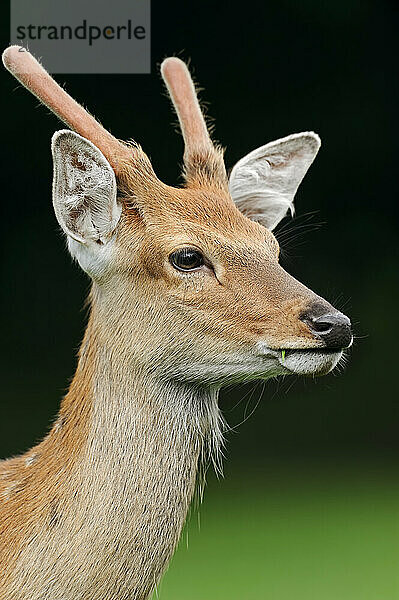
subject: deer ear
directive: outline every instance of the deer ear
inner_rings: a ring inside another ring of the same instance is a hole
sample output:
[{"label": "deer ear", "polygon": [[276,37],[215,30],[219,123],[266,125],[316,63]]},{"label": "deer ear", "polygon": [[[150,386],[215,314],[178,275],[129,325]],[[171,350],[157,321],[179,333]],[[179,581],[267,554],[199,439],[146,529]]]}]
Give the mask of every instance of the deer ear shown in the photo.
[{"label": "deer ear", "polygon": [[320,137],[311,131],[292,135],[267,144],[253,151],[243,158],[233,167],[229,181],[229,187],[232,198],[240,210],[250,218],[259,222],[272,231],[290,209],[292,215],[294,211],[293,199],[300,183],[314,159],[320,147]]},{"label": "deer ear", "polygon": [[92,143],[76,133],[69,130],[62,130],[55,133],[52,139],[52,152],[54,165],[53,188],[53,203],[56,216],[61,227],[68,237],[86,246],[92,243],[105,244],[110,238],[115,229],[121,214],[121,206],[116,202],[117,190],[115,175],[109,163],[99,149]]}]

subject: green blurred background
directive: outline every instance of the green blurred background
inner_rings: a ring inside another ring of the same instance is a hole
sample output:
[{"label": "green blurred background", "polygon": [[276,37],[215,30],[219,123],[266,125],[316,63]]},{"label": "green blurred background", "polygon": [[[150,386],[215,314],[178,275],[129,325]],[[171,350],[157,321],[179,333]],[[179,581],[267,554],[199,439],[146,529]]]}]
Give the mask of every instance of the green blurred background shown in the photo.
[{"label": "green blurred background", "polygon": [[[398,558],[399,509],[398,412],[396,337],[398,333],[398,221],[396,145],[398,4],[374,0],[337,2],[255,2],[237,7],[223,3],[156,2],[152,3],[152,75],[112,76],[58,76],[58,80],[119,138],[135,137],[149,154],[160,178],[171,184],[178,184],[183,142],[170,125],[174,120],[157,72],[160,60],[172,53],[190,60],[216,125],[215,136],[227,147],[226,160],[228,166],[259,145],[294,132],[311,129],[322,135],[323,148],[296,196],[298,220],[289,225],[291,240],[282,231],[283,265],[299,279],[352,317],[357,337],[345,372],[312,381],[292,379],[225,391],[220,402],[232,430],[227,435],[225,478],[219,481],[210,473],[203,506],[194,508],[180,547],[158,591],[161,600],[197,599],[228,600],[248,599],[389,600],[399,599]],[[85,323],[83,304],[90,283],[68,257],[51,208],[50,137],[61,125],[5,72],[1,75],[2,141],[1,261],[2,383],[0,410],[0,457],[23,451],[44,435],[74,370],[76,353]],[[2,47],[8,44],[8,7],[2,4]]]}]

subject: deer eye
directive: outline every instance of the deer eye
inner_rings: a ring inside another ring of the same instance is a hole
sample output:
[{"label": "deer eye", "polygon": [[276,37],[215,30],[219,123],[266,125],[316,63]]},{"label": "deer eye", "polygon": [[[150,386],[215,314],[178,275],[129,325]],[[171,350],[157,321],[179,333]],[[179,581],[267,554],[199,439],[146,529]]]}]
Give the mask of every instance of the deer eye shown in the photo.
[{"label": "deer eye", "polygon": [[197,249],[193,248],[182,248],[175,251],[169,256],[169,260],[173,267],[181,271],[192,271],[198,269],[204,265],[204,258],[202,254]]}]

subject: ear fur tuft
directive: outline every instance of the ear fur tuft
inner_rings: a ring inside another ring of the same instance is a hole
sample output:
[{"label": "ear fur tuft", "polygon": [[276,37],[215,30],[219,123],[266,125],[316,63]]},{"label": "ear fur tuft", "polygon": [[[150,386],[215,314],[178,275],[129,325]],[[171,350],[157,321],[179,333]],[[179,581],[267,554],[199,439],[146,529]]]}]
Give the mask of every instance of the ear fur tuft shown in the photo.
[{"label": "ear fur tuft", "polygon": [[121,212],[121,206],[116,202],[117,188],[115,174],[107,160],[98,148],[89,141],[76,133],[69,130],[62,130],[55,133],[52,139],[52,152],[54,163],[53,194],[53,205],[59,223],[66,234],[76,241],[86,245],[89,241],[105,244],[113,232],[119,220]]},{"label": "ear fur tuft", "polygon": [[294,212],[294,196],[303,178],[313,161],[319,149],[321,143],[318,135],[312,132],[305,132],[292,135],[269,143],[253,151],[240,160],[233,168],[229,180],[229,189],[232,197],[240,210],[250,218],[258,221],[271,230],[275,227],[288,211]]}]

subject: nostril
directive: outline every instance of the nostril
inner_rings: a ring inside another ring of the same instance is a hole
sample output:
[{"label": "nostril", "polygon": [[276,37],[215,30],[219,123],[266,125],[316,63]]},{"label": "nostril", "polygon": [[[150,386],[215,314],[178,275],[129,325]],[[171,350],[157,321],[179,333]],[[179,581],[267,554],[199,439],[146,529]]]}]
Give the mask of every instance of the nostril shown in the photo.
[{"label": "nostril", "polygon": [[306,324],[313,330],[319,333],[324,333],[330,331],[332,327],[332,323],[330,321],[324,320],[320,320],[320,318],[316,319],[305,319]]},{"label": "nostril", "polygon": [[309,314],[303,315],[301,320],[308,326],[312,333],[323,341],[328,348],[333,348],[340,349],[348,347],[351,343],[352,337],[351,323],[348,317],[338,311],[337,313],[319,314],[318,316]]}]

